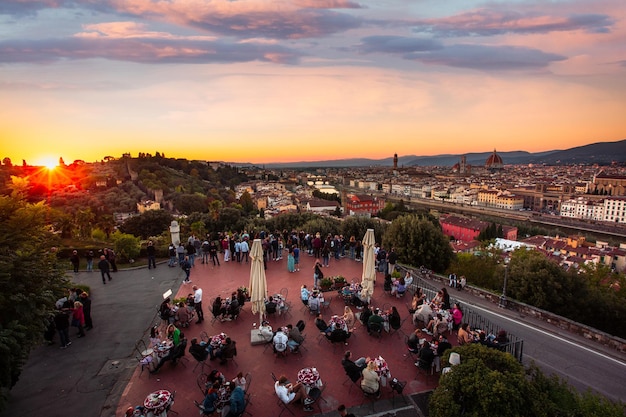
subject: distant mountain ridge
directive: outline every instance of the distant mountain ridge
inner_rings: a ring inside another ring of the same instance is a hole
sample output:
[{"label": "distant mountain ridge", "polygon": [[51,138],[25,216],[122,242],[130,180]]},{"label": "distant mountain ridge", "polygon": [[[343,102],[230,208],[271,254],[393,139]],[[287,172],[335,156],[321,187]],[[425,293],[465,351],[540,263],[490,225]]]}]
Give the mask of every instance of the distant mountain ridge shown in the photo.
[{"label": "distant mountain ridge", "polygon": [[[522,151],[500,152],[496,151],[503,160],[504,164],[538,164],[555,165],[578,164],[597,164],[604,165],[614,163],[626,163],[626,139],[614,142],[600,142],[563,150],[556,150],[533,153]],[[354,158],[331,160],[257,164],[243,163],[233,163],[233,165],[242,166],[258,165],[268,168],[329,168],[352,167],[385,166],[393,166],[393,156],[381,159]],[[486,160],[493,152],[486,152],[459,154],[445,154],[430,156],[407,155],[398,157],[398,167],[429,166],[452,166],[460,161],[461,156],[465,155],[467,164],[478,166],[483,166]]]}]

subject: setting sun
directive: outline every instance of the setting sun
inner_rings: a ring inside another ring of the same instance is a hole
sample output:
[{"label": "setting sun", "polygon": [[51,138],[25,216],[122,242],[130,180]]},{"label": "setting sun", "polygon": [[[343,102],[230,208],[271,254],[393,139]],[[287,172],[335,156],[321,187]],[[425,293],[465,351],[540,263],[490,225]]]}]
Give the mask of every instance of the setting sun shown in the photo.
[{"label": "setting sun", "polygon": [[46,168],[51,171],[55,169],[58,165],[58,161],[54,159],[56,158],[50,157],[43,157],[36,161],[37,162],[33,165],[36,166],[41,166]]}]

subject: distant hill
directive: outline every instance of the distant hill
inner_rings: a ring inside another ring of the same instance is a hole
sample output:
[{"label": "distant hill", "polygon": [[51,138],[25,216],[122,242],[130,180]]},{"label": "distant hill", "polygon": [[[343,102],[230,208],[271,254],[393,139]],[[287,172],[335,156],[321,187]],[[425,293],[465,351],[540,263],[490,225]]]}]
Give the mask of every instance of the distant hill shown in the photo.
[{"label": "distant hill", "polygon": [[[523,151],[497,152],[506,164],[526,164],[530,163],[552,165],[581,164],[597,164],[604,165],[614,163],[626,163],[626,139],[613,142],[601,142],[563,150],[556,150],[534,153]],[[481,167],[492,152],[482,152],[480,153],[454,154],[444,154],[432,156],[425,156],[407,155],[398,157],[398,167],[424,166],[452,166],[460,161],[461,156],[465,154],[468,164]],[[262,165],[268,168],[325,168],[383,166],[393,166],[393,157],[380,159],[359,158],[316,161],[306,161],[283,163],[267,163]],[[243,166],[254,164],[240,163],[236,163],[232,165]]]}]

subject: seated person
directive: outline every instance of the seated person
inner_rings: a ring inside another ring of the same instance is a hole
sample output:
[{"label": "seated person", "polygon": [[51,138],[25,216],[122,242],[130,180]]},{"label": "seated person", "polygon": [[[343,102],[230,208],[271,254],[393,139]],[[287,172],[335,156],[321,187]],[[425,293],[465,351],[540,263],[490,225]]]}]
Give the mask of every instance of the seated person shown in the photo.
[{"label": "seated person", "polygon": [[402,322],[400,315],[395,306],[392,306],[390,311],[388,312],[387,317],[388,324],[390,328],[396,330],[400,329]]},{"label": "seated person", "polygon": [[329,333],[325,333],[325,336],[333,343],[345,343],[347,346],[347,340],[350,336],[351,334],[340,328],[336,328]]},{"label": "seated person", "polygon": [[313,292],[310,297],[308,302],[308,306],[312,314],[318,314],[320,311],[320,300],[317,291],[313,291]]},{"label": "seated person", "polygon": [[368,304],[367,300],[361,297],[361,291],[356,291],[356,292],[352,294],[350,302],[353,305],[358,309],[364,309]]},{"label": "seated person", "polygon": [[442,357],[443,357],[444,353],[449,349],[452,349],[452,345],[447,339],[444,335],[440,335],[439,338],[439,342],[437,348],[437,356]]},{"label": "seated person", "polygon": [[213,385],[216,383],[218,384],[218,388],[222,386],[226,381],[225,377],[219,370],[215,369],[211,371],[207,377],[207,384]]},{"label": "seated person", "polygon": [[189,349],[189,353],[198,361],[202,361],[206,360],[209,354],[205,346],[204,346],[199,343],[198,342],[197,338],[192,338],[191,341],[191,345]]},{"label": "seated person", "polygon": [[478,334],[478,343],[484,346],[492,348],[497,348],[499,347],[497,343],[493,343],[495,342],[487,336],[485,332],[481,330]]},{"label": "seated person", "polygon": [[285,352],[287,348],[288,336],[283,332],[282,328],[278,328],[277,332],[276,333],[273,338],[273,344],[274,352],[277,353],[281,353]]},{"label": "seated person", "polygon": [[426,370],[430,370],[434,361],[435,355],[428,342],[428,341],[424,340],[419,350],[418,354],[419,358],[417,362],[415,362],[415,366],[419,367],[421,369]]},{"label": "seated person", "polygon": [[239,417],[244,413],[245,409],[245,394],[243,389],[239,386],[233,384],[229,384],[230,395],[229,400],[228,407],[228,411],[224,417]]},{"label": "seated person", "polygon": [[429,322],[432,316],[433,312],[429,304],[428,303],[424,303],[418,307],[413,316],[413,321],[415,326],[419,327],[426,326]]},{"label": "seated person", "polygon": [[176,325],[184,328],[188,327],[192,319],[192,315],[184,303],[180,302],[178,306],[179,307],[175,315],[176,321]]},{"label": "seated person", "polygon": [[377,325],[381,330],[385,327],[385,319],[380,315],[380,311],[377,307],[377,309],[375,309],[373,313],[368,319],[367,325],[368,331],[369,333],[372,329],[373,325]]},{"label": "seated person", "polygon": [[244,305],[247,300],[247,296],[245,291],[241,288],[238,288],[236,294],[240,309],[241,307],[242,309]]},{"label": "seated person", "polygon": [[373,308],[370,306],[366,305],[363,309],[362,313],[360,315],[360,319],[363,325],[367,327],[368,322],[369,318],[373,313]]},{"label": "seated person", "polygon": [[316,318],[315,321],[315,326],[322,332],[328,335],[332,330],[324,320],[321,313],[318,313]]},{"label": "seated person", "polygon": [[391,290],[391,295],[395,295],[398,299],[406,293],[406,285],[404,279],[405,278],[400,278],[400,279],[393,282],[392,291]]},{"label": "seated person", "polygon": [[440,313],[437,313],[436,317],[430,320],[426,327],[427,333],[433,335],[434,338],[438,338],[439,335],[444,333],[448,331],[448,324],[446,319],[445,321]]},{"label": "seated person", "polygon": [[158,327],[158,325],[156,325],[151,328],[150,335],[150,347],[153,348],[160,344],[161,343],[160,334]]},{"label": "seated person", "polygon": [[288,338],[287,345],[292,352],[297,352],[301,343],[305,340],[300,331],[298,327],[294,327],[290,324],[287,325],[288,333]]},{"label": "seated person", "polygon": [[172,361],[173,364],[176,364],[177,360],[183,356],[184,356],[185,351],[187,343],[187,339],[183,338],[178,345],[174,345],[174,347],[170,349],[168,353],[160,359],[155,369],[151,370],[150,373],[157,373],[162,366],[168,361]]},{"label": "seated person", "polygon": [[423,336],[422,330],[418,328],[410,335],[407,341],[407,347],[410,351],[414,353],[418,353],[420,345],[426,340]]},{"label": "seated person", "polygon": [[265,304],[266,310],[266,314],[272,314],[276,313],[277,309],[277,305],[273,298],[273,297],[270,296],[268,300]]},{"label": "seated person", "polygon": [[404,279],[404,283],[407,288],[412,284],[413,280],[413,276],[407,271],[405,276]]},{"label": "seated person", "polygon": [[211,415],[216,411],[217,407],[216,407],[218,400],[218,395],[219,389],[221,385],[219,382],[213,382],[210,386],[206,393],[204,400],[200,407],[202,411],[203,415]]},{"label": "seated person", "polygon": [[279,399],[286,404],[292,404],[303,400],[305,411],[313,411],[311,405],[314,401],[307,397],[305,387],[301,383],[291,384],[284,375],[281,375],[275,383],[275,391]]},{"label": "seated person", "polygon": [[226,337],[222,343],[219,349],[214,352],[215,357],[219,358],[221,364],[225,364],[228,358],[232,358],[237,355],[236,342],[232,341],[230,337]]},{"label": "seated person", "polygon": [[361,378],[363,369],[367,366],[367,359],[362,357],[356,360],[357,361],[352,361],[352,353],[348,349],[345,353],[341,363],[347,375],[353,382],[357,382]]},{"label": "seated person", "polygon": [[222,300],[220,296],[217,296],[212,305],[212,313],[216,318],[221,319],[225,316],[226,312],[225,306],[223,306]]},{"label": "seated person", "polygon": [[362,374],[361,388],[365,393],[370,394],[375,394],[379,399],[380,395],[380,377],[377,372],[378,367],[374,361],[369,361],[365,369],[363,369]]},{"label": "seated person", "polygon": [[306,285],[302,285],[301,289],[301,293],[300,297],[302,302],[305,306],[308,306],[309,298],[310,298],[310,294],[308,290]]},{"label": "seated person", "polygon": [[468,323],[466,322],[462,324],[460,329],[458,330],[457,339],[460,346],[468,344],[474,343],[475,339],[471,330]]},{"label": "seated person", "polygon": [[271,342],[274,336],[274,333],[272,328],[267,321],[263,320],[259,329],[260,333],[263,338],[266,342]]},{"label": "seated person", "polygon": [[234,320],[239,315],[240,311],[240,305],[235,292],[233,292],[229,303],[228,304],[226,309],[226,313],[231,320]]},{"label": "seated person", "polygon": [[170,304],[171,300],[168,296],[161,304],[159,310],[159,314],[161,319],[168,324],[173,324],[175,320],[174,313],[172,310],[172,305]]},{"label": "seated person", "polygon": [[233,380],[231,380],[231,383],[237,386],[240,386],[244,391],[245,393],[246,389],[246,386],[247,382],[242,372],[239,372]]},{"label": "seated person", "polygon": [[174,324],[169,324],[166,331],[168,339],[172,340],[174,345],[174,346],[178,346],[181,340],[181,330],[174,326]]},{"label": "seated person", "polygon": [[466,278],[465,276],[461,276],[461,278],[458,284],[457,285],[457,290],[461,291],[462,290],[465,288],[466,284]]}]

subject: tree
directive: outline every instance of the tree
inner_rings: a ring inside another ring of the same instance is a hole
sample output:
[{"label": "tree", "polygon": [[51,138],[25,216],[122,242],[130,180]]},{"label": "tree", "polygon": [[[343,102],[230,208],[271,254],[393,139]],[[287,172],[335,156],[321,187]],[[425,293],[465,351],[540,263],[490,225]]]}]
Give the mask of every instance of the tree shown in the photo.
[{"label": "tree", "polygon": [[254,204],[251,197],[250,193],[248,191],[244,191],[239,199],[239,202],[241,205],[245,214],[250,214],[254,209]]},{"label": "tree", "polygon": [[381,240],[387,227],[386,223],[379,221],[380,220],[361,216],[352,216],[345,219],[341,224],[341,233],[345,238],[349,240],[351,236],[354,236],[356,240],[362,240],[364,237],[367,229],[374,229],[375,237],[379,240]]},{"label": "tree", "polygon": [[133,260],[139,255],[140,251],[140,239],[132,235],[118,232],[114,232],[113,236],[115,252],[120,257],[122,261],[128,261]]},{"label": "tree", "polygon": [[451,352],[460,353],[461,363],[453,367],[451,371],[440,378],[439,385],[432,394],[429,405],[430,415],[434,417],[450,417],[462,415],[470,417],[481,417],[485,415],[512,416],[563,417],[608,416],[615,417],[624,415],[626,409],[622,403],[613,403],[602,397],[591,393],[580,394],[557,377],[547,377],[535,366],[526,369],[509,354],[477,344],[453,348],[445,353],[442,362],[446,362]]},{"label": "tree", "polygon": [[0,410],[6,400],[7,392],[17,381],[31,349],[39,343],[47,322],[54,310],[54,302],[63,295],[69,285],[63,268],[58,261],[54,246],[57,237],[50,231],[45,222],[48,209],[43,203],[30,204],[19,198],[0,196],[0,239]]},{"label": "tree", "polygon": [[146,239],[151,236],[156,236],[168,230],[173,219],[172,215],[163,210],[148,210],[140,215],[131,217],[125,220],[123,224],[120,227],[120,231]]},{"label": "tree", "polygon": [[561,314],[564,307],[572,301],[572,295],[576,289],[571,285],[571,279],[558,264],[550,260],[538,251],[531,251],[520,249],[513,252],[509,263],[508,280],[508,294],[516,300],[544,309]]},{"label": "tree", "polygon": [[437,271],[445,271],[448,267],[451,261],[453,254],[448,238],[444,235],[440,228],[436,227],[433,223],[424,217],[415,215],[406,215],[396,218],[387,229],[383,238],[383,247],[388,248],[395,247],[400,262],[416,266],[422,265],[430,269]]}]

